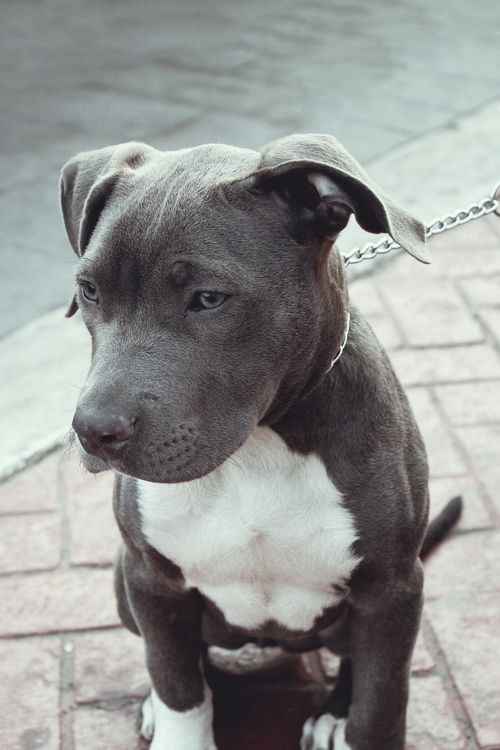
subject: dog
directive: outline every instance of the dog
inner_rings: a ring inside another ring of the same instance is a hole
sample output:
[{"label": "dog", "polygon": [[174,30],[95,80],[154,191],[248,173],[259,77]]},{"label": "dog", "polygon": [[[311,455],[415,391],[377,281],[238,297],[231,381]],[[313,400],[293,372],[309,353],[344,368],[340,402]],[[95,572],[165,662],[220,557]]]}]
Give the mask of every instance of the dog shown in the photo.
[{"label": "dog", "polygon": [[404,750],[410,662],[421,616],[423,576],[419,554],[441,539],[460,513],[460,501],[455,499],[428,530],[428,470],[424,446],[406,397],[384,351],[363,316],[349,302],[343,262],[335,243],[351,216],[369,233],[387,233],[417,261],[430,262],[424,226],[377,187],[354,158],[330,135],[295,135],[270,142],[261,152],[215,144],[164,153],[142,143],[128,143],[77,155],[63,167],[61,181],[62,212],[68,238],[77,256],[76,293],[66,315],[80,309],[92,339],[92,363],[72,421],[84,465],[90,471],[115,470],[114,512],[124,541],[114,570],[118,610],[125,627],[143,637],[152,689],[142,708],[142,735],[152,740],[151,750],[215,750],[212,722],[212,694],[205,677],[207,645],[237,648],[247,642],[276,644],[293,653],[325,646],[342,657],[338,679],[323,708],[304,725],[301,750]]}]

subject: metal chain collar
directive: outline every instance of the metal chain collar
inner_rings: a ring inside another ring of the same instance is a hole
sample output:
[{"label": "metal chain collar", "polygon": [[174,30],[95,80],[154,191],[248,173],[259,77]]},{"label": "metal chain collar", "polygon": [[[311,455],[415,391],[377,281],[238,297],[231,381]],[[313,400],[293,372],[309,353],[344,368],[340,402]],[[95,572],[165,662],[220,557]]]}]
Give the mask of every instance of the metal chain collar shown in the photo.
[{"label": "metal chain collar", "polygon": [[[470,205],[467,209],[463,209],[439,219],[436,219],[426,227],[426,238],[435,235],[489,214],[494,213],[500,217],[500,182],[495,185],[490,196]],[[343,257],[346,266],[375,258],[378,255],[386,254],[395,249],[401,249],[400,245],[390,238],[384,238],[374,243],[369,243],[360,248],[356,247]]]}]

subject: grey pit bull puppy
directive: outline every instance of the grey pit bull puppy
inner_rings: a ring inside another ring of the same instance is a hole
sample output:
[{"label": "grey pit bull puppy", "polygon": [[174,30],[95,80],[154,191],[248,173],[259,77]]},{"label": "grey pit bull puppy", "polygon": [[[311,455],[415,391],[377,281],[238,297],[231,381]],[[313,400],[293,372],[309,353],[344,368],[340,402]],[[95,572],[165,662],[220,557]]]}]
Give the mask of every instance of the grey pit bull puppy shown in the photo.
[{"label": "grey pit bull puppy", "polygon": [[[342,257],[333,243],[352,215],[366,231],[388,233],[414,258],[429,263],[423,225],[387,197],[334,138],[326,135],[294,135],[269,144],[260,152],[214,144],[165,153],[140,143],[129,143],[81,154],[67,163],[61,175],[62,207],[68,237],[78,258],[76,294],[67,315],[80,309],[92,338],[92,364],[73,421],[84,464],[92,472],[115,469],[114,509],[124,542],[116,567],[116,591],[120,616],[126,627],[143,638],[152,688],[142,710],[142,732],[154,750],[214,750],[211,691],[203,674],[208,644],[234,649],[249,641],[300,651],[326,646],[342,657],[339,679],[321,711],[306,722],[300,742],[302,750],[404,750],[410,662],[422,608],[422,568],[419,559],[428,519],[428,472],[424,447],[405,395],[382,348],[367,322],[349,302]],[[452,524],[450,509],[431,529],[428,546]]]}]

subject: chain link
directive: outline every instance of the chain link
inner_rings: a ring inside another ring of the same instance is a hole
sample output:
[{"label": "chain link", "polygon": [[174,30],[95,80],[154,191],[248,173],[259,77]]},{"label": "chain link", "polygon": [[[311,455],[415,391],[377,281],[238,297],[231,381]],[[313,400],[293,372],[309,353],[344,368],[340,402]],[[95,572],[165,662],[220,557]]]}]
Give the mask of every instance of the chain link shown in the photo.
[{"label": "chain link", "polygon": [[[441,218],[433,220],[426,228],[426,237],[432,236],[492,213],[500,216],[500,182],[495,185],[490,196],[470,205],[467,209],[460,210]],[[401,247],[398,243],[391,239],[386,237],[374,243],[369,243],[361,247],[356,247],[344,256],[345,265],[351,265],[383,255]]]}]

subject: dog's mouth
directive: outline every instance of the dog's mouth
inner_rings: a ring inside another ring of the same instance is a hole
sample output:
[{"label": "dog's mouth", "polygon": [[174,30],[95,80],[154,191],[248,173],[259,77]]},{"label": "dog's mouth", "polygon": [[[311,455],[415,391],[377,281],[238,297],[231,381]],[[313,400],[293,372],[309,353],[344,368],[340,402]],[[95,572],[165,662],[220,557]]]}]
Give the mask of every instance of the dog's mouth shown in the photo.
[{"label": "dog's mouth", "polygon": [[134,479],[157,483],[181,483],[195,480],[214,472],[229,456],[213,456],[211,460],[203,451],[196,450],[188,452],[184,457],[173,462],[164,457],[159,450],[153,452],[147,448],[138,452],[130,449],[111,455],[102,450],[98,451],[97,455],[86,450],[85,443],[76,435],[76,440],[82,462],[87,471],[94,474],[111,470]]},{"label": "dog's mouth", "polygon": [[112,469],[113,467],[108,459],[103,456],[92,454],[86,450],[79,436],[75,432],[75,438],[79,453],[86,470],[93,474]]}]

